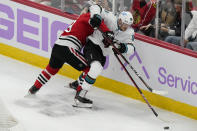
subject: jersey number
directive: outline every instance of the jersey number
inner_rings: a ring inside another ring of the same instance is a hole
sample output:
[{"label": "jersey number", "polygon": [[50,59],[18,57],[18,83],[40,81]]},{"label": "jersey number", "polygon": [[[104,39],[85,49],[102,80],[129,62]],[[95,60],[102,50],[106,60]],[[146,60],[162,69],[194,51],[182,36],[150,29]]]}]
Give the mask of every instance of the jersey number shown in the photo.
[{"label": "jersey number", "polygon": [[74,25],[76,21],[77,20],[73,21],[74,22],[70,25],[69,26],[65,31],[66,32],[70,32],[72,28],[73,24]]}]

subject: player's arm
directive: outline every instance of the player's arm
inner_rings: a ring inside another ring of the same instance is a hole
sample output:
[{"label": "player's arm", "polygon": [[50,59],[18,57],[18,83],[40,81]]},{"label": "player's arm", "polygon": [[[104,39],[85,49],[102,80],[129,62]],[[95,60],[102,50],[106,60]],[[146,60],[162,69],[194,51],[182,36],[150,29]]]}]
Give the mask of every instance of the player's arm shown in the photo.
[{"label": "player's arm", "polygon": [[90,20],[90,24],[93,26],[97,28],[106,36],[103,38],[109,42],[105,42],[104,44],[106,48],[107,47],[110,45],[110,41],[112,43],[114,37],[112,32],[109,29],[104,22],[104,16],[105,18],[104,12],[105,12],[103,8],[101,6],[97,5],[93,5],[89,7],[90,17],[91,17]]},{"label": "player's arm", "polygon": [[[117,44],[115,44],[115,45],[119,51],[120,53],[133,54],[133,53],[135,50],[135,46],[133,45],[134,41],[134,33],[130,34],[129,34],[125,37],[125,41],[121,42]],[[114,53],[116,53],[115,51]]]},{"label": "player's arm", "polygon": [[90,14],[90,24],[93,28],[97,28],[101,25],[102,21],[102,15],[101,17],[102,8],[98,5],[93,5],[89,7],[89,11],[88,11]]},{"label": "player's arm", "polygon": [[110,31],[108,27],[105,25],[104,20],[105,15],[104,14],[104,9],[99,5],[95,5],[97,4],[93,5],[89,7],[90,17],[90,24],[94,27],[100,28],[102,32],[106,32]]},{"label": "player's arm", "polygon": [[135,50],[135,48],[133,44],[131,43],[121,43],[117,46],[116,46],[118,49],[120,53],[132,54]]}]

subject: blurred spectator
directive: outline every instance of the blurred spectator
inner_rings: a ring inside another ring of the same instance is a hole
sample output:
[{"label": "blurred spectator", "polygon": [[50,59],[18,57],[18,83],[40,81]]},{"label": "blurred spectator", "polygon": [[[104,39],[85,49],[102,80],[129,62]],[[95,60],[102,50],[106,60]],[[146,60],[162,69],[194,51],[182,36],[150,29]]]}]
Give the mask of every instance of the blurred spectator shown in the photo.
[{"label": "blurred spectator", "polygon": [[136,30],[137,30],[142,26],[148,25],[154,18],[156,13],[156,0],[151,0],[148,2],[147,2],[144,0],[133,0],[133,3],[130,10],[133,15],[134,19],[134,23],[132,27]]},{"label": "blurred spectator", "polygon": [[[182,7],[182,3],[179,1],[168,0],[166,1],[162,1],[161,5],[160,16],[161,17],[159,21],[160,21],[159,30],[159,34],[158,38],[162,40],[163,40],[168,36],[180,36],[181,34],[181,17]],[[144,34],[153,37],[155,37],[155,26],[154,22],[155,22],[154,20],[151,22],[152,23],[145,26],[142,26],[140,29]],[[165,2],[167,3],[162,3]]]},{"label": "blurred spectator", "polygon": [[56,8],[61,9],[61,0],[51,0],[51,6]]},{"label": "blurred spectator", "polygon": [[161,26],[160,31],[160,35],[163,36],[161,37],[165,39],[166,36],[171,35],[176,36],[180,36],[181,34],[181,19],[182,15],[181,17],[182,13],[181,15],[182,11],[182,3],[178,1],[177,3],[176,1],[174,5],[176,13],[174,24],[173,22],[172,26],[168,26],[167,24],[162,23]]},{"label": "blurred spectator", "polygon": [[163,23],[168,26],[172,26],[175,20],[176,15],[176,11],[174,5],[174,0],[162,0],[161,3],[160,8],[159,15],[161,19],[161,23]]},{"label": "blurred spectator", "polygon": [[[171,26],[173,25],[175,19],[176,13],[174,6],[174,0],[162,0],[159,6],[159,21],[160,25],[162,22],[162,25]],[[140,27],[140,32],[138,33],[142,33],[148,36],[155,37],[155,19],[154,19],[147,25],[145,25]],[[159,39],[161,39],[160,37],[159,35]]]},{"label": "blurred spectator", "polygon": [[136,28],[137,28],[137,24],[140,24],[140,22],[142,18],[143,8],[147,3],[145,0],[133,0],[133,2],[131,6],[130,10],[132,14],[134,19],[134,23],[133,27]]},{"label": "blurred spectator", "polygon": [[132,2],[133,4],[133,0],[124,0],[124,5],[125,11],[129,11],[131,4]]},{"label": "blurred spectator", "polygon": [[[192,15],[193,13],[193,18],[188,26],[185,31],[184,47],[188,48],[189,49],[197,51],[197,28],[195,27],[197,24],[197,12],[195,11],[191,11],[193,12]],[[181,46],[179,45],[181,45],[180,41],[181,43],[181,37],[175,36],[169,36],[167,40],[166,38],[166,42],[172,43],[173,44]]]},{"label": "blurred spectator", "polygon": [[[185,34],[184,47],[194,50],[196,50],[197,52],[197,38],[196,40],[197,29],[196,24],[197,26],[197,11],[191,11],[192,18],[190,22],[185,31]],[[180,40],[181,42],[181,37],[179,36],[180,37],[176,36],[170,36],[166,38],[165,41],[170,43],[175,44],[180,46],[181,45]],[[188,1],[186,4],[186,8],[188,4],[190,4]],[[190,9],[192,8],[190,5]]]},{"label": "blurred spectator", "polygon": [[[59,9],[63,9],[65,12],[73,14],[80,14],[80,13],[83,9],[83,7],[88,0],[66,0],[62,1],[65,3],[61,3],[61,0],[51,0],[51,6]],[[65,5],[60,5],[63,4]]]},{"label": "blurred spectator", "polygon": [[[169,27],[168,27],[167,23],[166,25],[168,28],[168,30],[165,29],[167,28],[162,28],[161,27],[161,31],[163,29],[164,33],[165,31],[169,31],[166,33],[170,35],[180,36],[181,34],[181,25],[182,17],[181,19],[182,15],[182,0],[175,0],[175,5],[174,3],[175,11],[176,11],[175,20],[173,24],[171,25],[170,23]],[[193,7],[193,6],[191,1],[187,1],[186,3],[185,18],[185,27],[186,25],[186,28],[189,23],[192,17],[191,11]]]}]

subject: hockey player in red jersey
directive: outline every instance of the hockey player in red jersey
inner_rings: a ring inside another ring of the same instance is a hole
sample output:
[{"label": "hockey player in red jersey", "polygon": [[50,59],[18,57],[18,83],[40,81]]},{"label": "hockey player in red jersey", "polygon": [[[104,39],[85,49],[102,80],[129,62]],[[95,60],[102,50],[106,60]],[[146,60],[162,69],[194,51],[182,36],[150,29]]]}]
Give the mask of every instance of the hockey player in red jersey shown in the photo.
[{"label": "hockey player in red jersey", "polygon": [[[94,28],[100,28],[104,32],[108,32],[109,30],[102,20],[101,16],[99,15],[100,11],[96,11],[102,9],[98,5],[97,8],[100,8],[95,11],[91,13],[87,13],[80,15],[78,19],[71,24],[61,35],[57,41],[55,43],[53,48],[52,49],[51,57],[50,58],[49,63],[45,69],[40,73],[34,84],[29,90],[29,94],[36,94],[37,91],[45,84],[49,81],[51,77],[55,75],[63,65],[65,63],[69,64],[71,66],[79,71],[83,71],[86,72],[89,70],[89,66],[86,60],[82,54],[80,52],[81,48],[86,44],[86,38],[94,32]],[[75,97],[76,100],[82,103],[88,104],[92,105],[92,101],[84,97],[83,92],[84,94],[83,89],[78,89],[78,90]]]}]

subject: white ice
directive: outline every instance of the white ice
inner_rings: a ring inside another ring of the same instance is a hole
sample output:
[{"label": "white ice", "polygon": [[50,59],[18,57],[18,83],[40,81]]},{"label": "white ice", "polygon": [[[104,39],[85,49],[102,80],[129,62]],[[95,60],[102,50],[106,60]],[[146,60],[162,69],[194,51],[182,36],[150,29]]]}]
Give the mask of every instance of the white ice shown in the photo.
[{"label": "white ice", "polygon": [[111,92],[94,87],[88,92],[88,97],[94,101],[94,109],[77,109],[72,107],[74,94],[74,91],[65,87],[73,80],[59,75],[54,77],[40,90],[35,98],[24,98],[28,90],[32,85],[42,69],[16,60],[0,55],[0,96],[13,116],[15,116],[23,125],[26,131],[164,131],[163,126],[169,126],[171,131],[197,131],[197,121],[171,112],[154,107],[157,113],[164,119],[170,121],[170,123],[165,123],[156,118],[146,104]]}]

